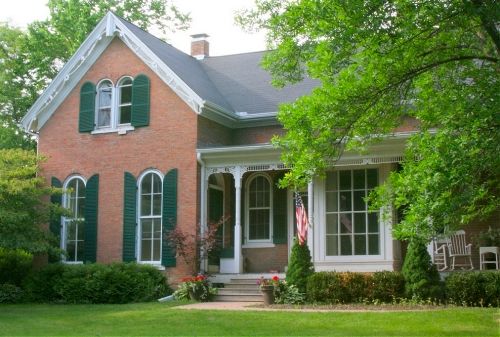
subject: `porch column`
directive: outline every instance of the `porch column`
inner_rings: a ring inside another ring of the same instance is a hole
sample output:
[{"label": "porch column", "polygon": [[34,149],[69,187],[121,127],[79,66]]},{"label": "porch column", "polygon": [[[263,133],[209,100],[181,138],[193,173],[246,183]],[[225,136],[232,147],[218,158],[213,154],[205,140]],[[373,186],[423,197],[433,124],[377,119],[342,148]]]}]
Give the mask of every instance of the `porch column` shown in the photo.
[{"label": "porch column", "polygon": [[314,256],[313,241],[314,235],[313,237],[314,225],[314,184],[312,179],[308,184],[308,219],[309,225],[307,237],[307,244],[311,254],[312,261],[314,261]]},{"label": "porch column", "polygon": [[242,256],[241,252],[242,246],[241,237],[242,239],[241,224],[241,194],[242,172],[240,166],[236,166],[234,174],[233,174],[235,182],[235,217],[234,240],[234,266],[235,268],[234,273],[242,273],[243,270],[242,265]]}]

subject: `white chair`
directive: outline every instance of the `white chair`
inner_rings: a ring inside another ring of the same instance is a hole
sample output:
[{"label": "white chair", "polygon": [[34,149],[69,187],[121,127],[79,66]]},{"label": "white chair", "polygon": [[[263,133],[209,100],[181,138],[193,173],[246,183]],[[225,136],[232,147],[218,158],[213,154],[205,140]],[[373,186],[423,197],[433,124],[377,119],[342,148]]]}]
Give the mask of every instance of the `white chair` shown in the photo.
[{"label": "white chair", "polygon": [[[447,242],[448,252],[451,259],[451,270],[454,270],[456,266],[464,267],[468,267],[471,271],[473,268],[471,256],[471,244],[467,244],[465,238],[465,230],[459,230],[451,235],[447,238]],[[464,263],[457,263],[456,260],[457,257],[464,259]],[[468,259],[468,263],[466,262]]]},{"label": "white chair", "polygon": [[447,258],[448,260],[447,247],[446,242],[444,242],[436,238],[434,239],[433,240],[433,261],[436,266],[438,271],[443,271],[447,269],[448,269]]}]

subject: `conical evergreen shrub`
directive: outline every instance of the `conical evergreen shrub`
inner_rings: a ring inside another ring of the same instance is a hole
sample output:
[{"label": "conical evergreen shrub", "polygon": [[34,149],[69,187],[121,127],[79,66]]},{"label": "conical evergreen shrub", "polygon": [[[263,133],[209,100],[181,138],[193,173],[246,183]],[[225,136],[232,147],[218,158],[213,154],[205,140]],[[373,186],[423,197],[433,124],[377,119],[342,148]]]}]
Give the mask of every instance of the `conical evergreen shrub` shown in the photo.
[{"label": "conical evergreen shrub", "polygon": [[307,278],[314,273],[314,268],[311,259],[311,255],[307,243],[300,245],[297,239],[295,238],[291,253],[290,260],[288,268],[286,275],[286,279],[287,283],[297,286],[300,292],[304,293],[306,292]]},{"label": "conical evergreen shrub", "polygon": [[405,281],[405,292],[407,297],[416,299],[425,300],[429,299],[436,300],[442,299],[443,293],[443,288],[438,271],[432,263],[431,259],[424,241],[420,239],[412,239],[409,244],[402,271]]}]

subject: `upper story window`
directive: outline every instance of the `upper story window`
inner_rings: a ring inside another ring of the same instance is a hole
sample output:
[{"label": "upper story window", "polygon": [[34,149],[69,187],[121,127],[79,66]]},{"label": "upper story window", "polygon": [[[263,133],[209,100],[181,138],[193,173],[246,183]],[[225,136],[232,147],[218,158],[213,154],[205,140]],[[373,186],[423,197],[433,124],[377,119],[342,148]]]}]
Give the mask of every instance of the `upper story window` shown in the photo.
[{"label": "upper story window", "polygon": [[248,182],[247,193],[247,213],[246,217],[247,221],[247,234],[248,242],[271,242],[272,236],[272,194],[271,182],[267,176],[262,174],[258,174],[250,178]]},{"label": "upper story window", "polygon": [[111,127],[111,122],[113,95],[113,86],[110,80],[105,80],[100,82],[97,88],[97,97],[96,120],[96,124],[97,128],[107,128]]},{"label": "upper story window", "polygon": [[134,78],[127,76],[121,78],[115,86],[110,79],[105,79],[99,82],[96,87],[92,82],[87,82],[82,85],[80,93],[79,132],[85,132],[98,133],[133,130],[136,127],[140,127],[149,125],[150,100],[150,82],[148,77],[144,75],[139,75]]},{"label": "upper story window", "polygon": [[63,216],[62,233],[61,239],[62,237],[61,247],[65,250],[67,254],[65,258],[66,262],[78,263],[83,262],[85,237],[84,234],[85,219],[84,215],[86,196],[86,189],[85,182],[81,176],[74,176],[67,181],[64,187],[67,192],[64,195],[63,203],[64,207],[68,209],[70,214],[64,217]]}]

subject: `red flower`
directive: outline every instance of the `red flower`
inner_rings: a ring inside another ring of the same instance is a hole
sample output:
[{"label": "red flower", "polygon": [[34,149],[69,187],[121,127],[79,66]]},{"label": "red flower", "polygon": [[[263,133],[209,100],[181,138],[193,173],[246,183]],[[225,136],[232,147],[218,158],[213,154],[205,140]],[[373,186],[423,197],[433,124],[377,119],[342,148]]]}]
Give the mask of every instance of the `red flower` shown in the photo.
[{"label": "red flower", "polygon": [[272,280],[275,281],[279,281],[279,277],[276,275],[272,277]]}]

